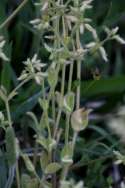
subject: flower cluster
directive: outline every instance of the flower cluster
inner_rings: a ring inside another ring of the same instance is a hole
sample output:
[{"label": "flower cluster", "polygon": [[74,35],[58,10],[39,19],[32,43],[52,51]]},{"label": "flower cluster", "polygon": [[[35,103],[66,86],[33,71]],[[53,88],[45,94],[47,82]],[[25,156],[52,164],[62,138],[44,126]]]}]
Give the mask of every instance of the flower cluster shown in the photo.
[{"label": "flower cluster", "polygon": [[28,58],[27,60],[23,62],[26,67],[25,66],[25,70],[23,70],[21,76],[17,79],[19,80],[23,80],[31,78],[29,79],[35,79],[36,83],[40,84],[43,79],[43,78],[47,76],[47,73],[46,72],[42,72],[42,69],[47,65],[43,63],[40,62],[42,61],[38,59],[37,54],[35,54],[32,59]]}]

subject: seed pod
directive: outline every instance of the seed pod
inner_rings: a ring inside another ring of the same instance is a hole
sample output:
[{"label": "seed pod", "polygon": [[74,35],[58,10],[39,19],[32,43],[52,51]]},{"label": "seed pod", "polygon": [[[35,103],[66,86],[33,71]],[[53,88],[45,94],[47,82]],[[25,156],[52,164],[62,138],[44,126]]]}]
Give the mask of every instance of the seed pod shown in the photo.
[{"label": "seed pod", "polygon": [[88,123],[88,117],[89,113],[93,110],[89,109],[86,110],[85,108],[80,108],[82,109],[79,109],[73,112],[71,116],[71,124],[74,131],[79,131],[83,130],[87,127]]}]

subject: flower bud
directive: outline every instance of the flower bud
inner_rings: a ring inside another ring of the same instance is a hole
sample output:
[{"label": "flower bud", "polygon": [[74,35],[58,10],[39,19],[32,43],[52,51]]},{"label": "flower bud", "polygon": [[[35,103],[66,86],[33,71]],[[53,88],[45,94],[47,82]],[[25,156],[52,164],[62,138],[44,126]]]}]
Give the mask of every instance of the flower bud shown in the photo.
[{"label": "flower bud", "polygon": [[88,117],[89,113],[93,110],[89,109],[82,108],[80,109],[79,109],[73,112],[71,116],[71,124],[74,131],[78,131],[78,132],[85,129],[87,127],[88,123]]}]

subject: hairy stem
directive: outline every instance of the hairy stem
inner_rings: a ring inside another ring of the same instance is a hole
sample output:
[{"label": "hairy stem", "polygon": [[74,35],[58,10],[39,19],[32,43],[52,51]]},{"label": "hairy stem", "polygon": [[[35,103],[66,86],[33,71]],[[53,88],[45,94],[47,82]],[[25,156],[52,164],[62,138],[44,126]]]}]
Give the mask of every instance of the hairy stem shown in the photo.
[{"label": "hairy stem", "polygon": [[17,184],[17,188],[21,188],[20,181],[20,176],[19,171],[18,160],[16,163],[16,178]]},{"label": "hairy stem", "polygon": [[17,8],[16,10],[15,8],[15,10],[4,22],[0,25],[0,29],[4,28],[17,14],[24,6],[28,1],[29,0],[24,0]]},{"label": "hairy stem", "polygon": [[[63,97],[64,93],[65,79],[65,74],[66,66],[67,65],[63,64],[62,76],[61,85],[61,94]],[[61,107],[58,112],[56,121],[54,133],[53,137],[55,138],[57,133],[58,128],[61,116],[62,111]]]},{"label": "hairy stem", "polygon": [[28,78],[22,81],[16,88],[12,90],[8,97],[8,100],[11,100],[13,96],[13,93],[14,95],[17,91],[18,90],[26,83],[32,78],[30,77],[28,77]]},{"label": "hairy stem", "polygon": [[70,114],[68,114],[70,113],[66,114],[66,123],[65,136],[65,145],[67,145],[69,140],[69,136],[70,122]]},{"label": "hairy stem", "polygon": [[12,122],[11,117],[10,108],[8,100],[7,99],[5,103],[7,114],[8,123],[10,127],[12,126]]}]

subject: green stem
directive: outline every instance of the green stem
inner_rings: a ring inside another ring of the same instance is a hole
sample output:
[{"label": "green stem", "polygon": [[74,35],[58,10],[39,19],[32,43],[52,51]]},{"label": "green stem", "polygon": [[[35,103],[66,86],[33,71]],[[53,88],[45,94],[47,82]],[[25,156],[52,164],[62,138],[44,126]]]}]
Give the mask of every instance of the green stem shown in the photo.
[{"label": "green stem", "polygon": [[[63,67],[62,74],[61,87],[61,94],[63,97],[64,93],[65,79],[65,76],[66,66],[64,62]],[[61,116],[62,111],[61,107],[58,112],[56,121],[54,133],[53,137],[55,138],[57,133],[58,128]]]},{"label": "green stem", "polygon": [[42,89],[43,97],[44,101],[46,98],[45,87],[45,83],[43,78],[42,85]]},{"label": "green stem", "polygon": [[38,143],[36,141],[35,146],[33,158],[33,164],[35,168],[37,163],[37,159],[38,147]]},{"label": "green stem", "polygon": [[21,188],[20,182],[20,178],[19,171],[18,160],[16,163],[16,178],[17,184],[17,188]]},{"label": "green stem", "polygon": [[64,180],[68,177],[67,176],[69,170],[69,166],[71,165],[65,165],[63,168],[61,176],[61,180],[65,181]]},{"label": "green stem", "polygon": [[55,97],[54,92],[53,90],[52,97],[52,116],[55,123],[56,115],[55,102]]},{"label": "green stem", "polygon": [[64,95],[64,91],[65,81],[65,76],[66,68],[66,64],[64,62],[62,72],[62,76],[61,89],[61,95],[63,96]]},{"label": "green stem", "polygon": [[57,133],[60,120],[62,111],[62,109],[59,109],[57,116],[55,127],[54,131],[53,138],[55,138]]},{"label": "green stem", "polygon": [[10,128],[12,126],[12,122],[11,117],[9,103],[7,99],[5,103],[7,114],[8,121]]},{"label": "green stem", "polygon": [[[68,113],[67,115],[66,113],[66,124],[65,137],[65,144],[67,145],[68,144],[69,136],[70,122],[70,115],[72,115]],[[68,92],[70,92],[71,91],[72,83],[73,69],[73,61],[70,65],[69,75],[68,86]]]},{"label": "green stem", "polygon": [[45,111],[46,121],[48,133],[48,138],[51,139],[51,132],[49,122],[48,111],[47,110]]},{"label": "green stem", "polygon": [[[65,81],[65,77],[66,67],[65,61],[63,64],[62,73],[61,88],[61,95],[64,96]],[[57,119],[54,132],[54,139],[57,133],[58,128],[61,116],[62,111],[61,107],[58,112]],[[63,29],[63,33],[65,37],[66,33],[64,32],[66,32],[65,28],[64,24],[65,26],[64,21],[64,17],[62,17]]]},{"label": "green stem", "polygon": [[[48,136],[50,140],[51,138],[51,132],[50,128],[49,123],[48,110],[45,110],[44,112],[45,114],[46,124],[48,132]],[[46,100],[45,88],[45,84],[43,79],[42,85],[43,97],[44,100]],[[48,103],[49,103],[49,102],[48,101]]]},{"label": "green stem", "polygon": [[68,88],[68,92],[70,92],[71,91],[72,83],[73,69],[73,67],[74,63],[72,61],[70,65],[69,75]]},{"label": "green stem", "polygon": [[70,122],[70,114],[68,114],[70,113],[66,114],[66,123],[65,136],[65,145],[67,145],[68,144],[69,136]]},{"label": "green stem", "polygon": [[16,15],[24,6],[28,1],[29,0],[24,0],[17,8],[4,22],[0,25],[0,29],[4,28]]},{"label": "green stem", "polygon": [[74,149],[75,147],[76,141],[78,134],[79,133],[75,131],[73,135],[72,145],[72,149],[74,153]]},{"label": "green stem", "polygon": [[27,82],[32,78],[30,77],[28,77],[28,78],[24,80],[13,90],[11,92],[8,97],[8,101],[12,99],[13,93],[14,95],[17,91],[18,90]]},{"label": "green stem", "polygon": [[76,98],[76,109],[79,109],[80,107],[80,88],[81,74],[81,61],[77,61],[77,79],[79,82],[77,87]]},{"label": "green stem", "polygon": [[[80,89],[81,75],[81,60],[78,60],[77,63],[77,79],[79,82],[78,86],[77,86],[76,101],[76,108],[79,109],[80,107]],[[76,35],[76,39],[77,49],[81,48],[80,47],[80,41],[79,30],[77,30]]]},{"label": "green stem", "polygon": [[[79,83],[77,87],[76,98],[76,109],[79,109],[80,107],[80,91],[81,87],[80,89],[81,77],[81,60],[78,60],[77,63],[77,80],[79,80]],[[78,132],[74,132],[73,137],[72,143],[73,151],[74,153],[74,150],[78,134]],[[76,39],[77,49],[81,48],[80,47],[80,39],[79,30],[77,30],[76,35]]]}]

